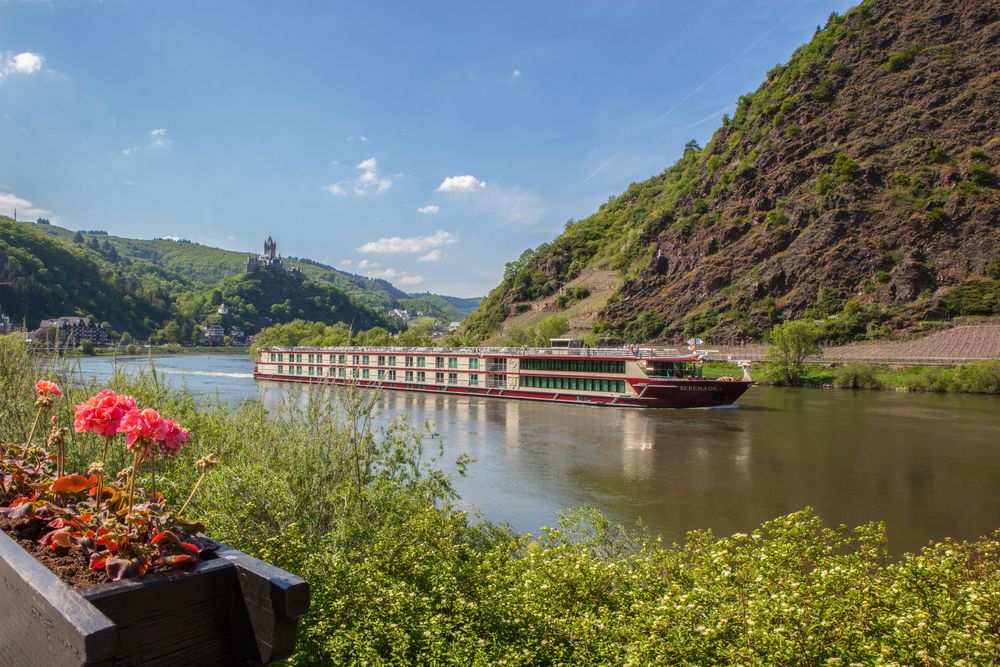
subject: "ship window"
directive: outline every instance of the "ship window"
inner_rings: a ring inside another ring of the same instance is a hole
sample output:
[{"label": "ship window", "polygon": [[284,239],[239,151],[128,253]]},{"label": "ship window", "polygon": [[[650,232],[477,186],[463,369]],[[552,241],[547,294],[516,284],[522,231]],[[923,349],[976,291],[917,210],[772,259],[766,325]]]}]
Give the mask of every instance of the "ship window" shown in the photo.
[{"label": "ship window", "polygon": [[474,370],[479,368],[478,359],[476,358],[470,358],[468,361],[468,365],[470,369],[474,369]]},{"label": "ship window", "polygon": [[359,355],[352,355],[352,361],[353,365],[358,365],[359,363]]},{"label": "ship window", "polygon": [[469,377],[469,385],[472,386],[477,386],[479,383],[479,375],[477,374],[470,374]]},{"label": "ship window", "polygon": [[340,378],[344,378],[345,376],[345,369],[342,367],[338,369],[338,377]]},{"label": "ship window", "polygon": [[377,365],[381,366],[385,365],[385,356],[383,355],[378,355],[377,358]]},{"label": "ship window", "polygon": [[[341,353],[338,357],[338,362],[339,364],[343,364],[345,363],[346,355],[342,354]],[[332,359],[332,354],[331,357]]]},{"label": "ship window", "polygon": [[362,368],[362,379],[369,379],[370,375],[369,374],[369,370],[368,368],[364,368],[363,370]]},{"label": "ship window", "polygon": [[327,375],[330,377],[334,377],[334,369],[331,365],[327,370]]},{"label": "ship window", "polygon": [[389,356],[388,359],[388,365],[391,366],[395,366],[396,364],[396,356]]},{"label": "ship window", "polygon": [[452,357],[448,358],[448,368],[451,369],[457,369],[458,367],[458,361],[457,357]]},{"label": "ship window", "polygon": [[404,366],[409,367],[413,366],[413,357],[411,356],[406,356],[405,359]]},{"label": "ship window", "polygon": [[277,373],[280,374],[283,372],[283,367],[280,363],[277,368]]},{"label": "ship window", "polygon": [[302,355],[303,354],[299,353],[297,355],[297,362],[301,363],[302,361]]},{"label": "ship window", "polygon": [[283,361],[283,353],[278,353],[278,360],[279,362]]},{"label": "ship window", "polygon": [[436,357],[435,360],[435,368],[444,368],[444,358],[442,357]]},{"label": "ship window", "polygon": [[425,367],[426,362],[426,358],[424,357],[418,357],[417,360],[417,364],[416,364],[418,368],[421,368]]},{"label": "ship window", "polygon": [[405,381],[408,382],[412,382],[413,380],[413,371],[408,370],[406,371],[405,372]]},{"label": "ship window", "polygon": [[448,373],[448,384],[453,385],[458,383],[458,374],[456,373]]},{"label": "ship window", "polygon": [[363,355],[362,360],[363,365],[368,365],[369,363],[369,355]]},{"label": "ship window", "polygon": [[562,372],[611,373],[621,374],[625,372],[625,361],[600,360],[552,359],[523,359],[522,364],[523,370],[536,370]]},{"label": "ship window", "polygon": [[314,359],[314,355],[310,353],[309,355],[308,353],[308,361],[309,363],[313,363]]},{"label": "ship window", "polygon": [[389,370],[388,373],[388,378],[391,382],[396,380],[396,371],[394,370]]},{"label": "ship window", "polygon": [[385,371],[381,369],[379,369],[377,375],[377,379],[382,380],[385,376]]},{"label": "ship window", "polygon": [[435,373],[435,383],[439,384],[443,384],[444,382],[444,373],[438,372],[439,373]]},{"label": "ship window", "polygon": [[424,371],[418,371],[417,374],[417,382],[420,383],[424,383],[426,380],[426,375]]}]

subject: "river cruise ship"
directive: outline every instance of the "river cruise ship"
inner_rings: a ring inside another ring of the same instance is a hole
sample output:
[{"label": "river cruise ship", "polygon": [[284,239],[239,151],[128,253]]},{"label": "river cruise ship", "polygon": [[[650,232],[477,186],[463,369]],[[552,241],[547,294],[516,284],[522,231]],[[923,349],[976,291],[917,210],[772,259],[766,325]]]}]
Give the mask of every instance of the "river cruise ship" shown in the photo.
[{"label": "river cruise ship", "polygon": [[254,370],[254,379],[308,383],[347,384],[385,389],[619,407],[678,408],[711,407],[731,404],[753,384],[745,365],[743,377],[703,378],[701,368],[706,356],[702,351],[683,355],[677,351],[640,348],[585,348],[572,345],[574,341],[558,340],[549,348],[272,347],[259,349]]}]

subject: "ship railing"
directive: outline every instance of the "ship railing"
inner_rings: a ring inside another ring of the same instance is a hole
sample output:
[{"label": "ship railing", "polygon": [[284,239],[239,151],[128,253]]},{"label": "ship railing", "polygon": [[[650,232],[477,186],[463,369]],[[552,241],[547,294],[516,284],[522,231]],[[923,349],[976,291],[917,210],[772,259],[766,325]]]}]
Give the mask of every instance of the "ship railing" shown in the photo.
[{"label": "ship railing", "polygon": [[506,364],[492,363],[488,363],[486,370],[488,371],[495,372],[499,371],[501,372],[505,372],[509,369]]},{"label": "ship railing", "polygon": [[307,346],[299,347],[276,347],[270,348],[260,348],[262,353],[266,351],[299,352],[305,353],[314,352],[356,354],[428,356],[456,354],[485,357],[492,356],[560,356],[614,358],[638,358],[642,359],[662,357],[677,358],[688,358],[694,355],[688,352],[682,353],[674,348],[659,349],[635,347],[611,348],[536,348],[514,347],[455,347],[451,348],[425,347],[378,347],[374,346],[340,347]]}]

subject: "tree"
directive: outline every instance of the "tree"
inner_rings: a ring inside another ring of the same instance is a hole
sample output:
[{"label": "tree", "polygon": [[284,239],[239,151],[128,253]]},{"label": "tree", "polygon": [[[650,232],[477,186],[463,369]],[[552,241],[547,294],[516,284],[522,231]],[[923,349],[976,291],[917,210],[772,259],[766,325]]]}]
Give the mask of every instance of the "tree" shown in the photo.
[{"label": "tree", "polygon": [[83,234],[79,231],[76,231],[73,237],[73,242],[76,244],[83,244],[85,241]]},{"label": "tree", "polygon": [[550,339],[562,337],[569,329],[567,318],[557,315],[551,315],[540,320],[536,326],[536,344],[548,347]]},{"label": "tree", "polygon": [[91,356],[95,354],[95,350],[93,342],[87,339],[83,339],[85,340],[80,341],[79,350],[82,354],[86,355]]},{"label": "tree", "polygon": [[807,320],[791,320],[773,327],[767,336],[771,344],[767,351],[767,356],[775,363],[770,376],[777,384],[800,384],[804,373],[804,361],[807,356],[819,352],[818,342],[820,330],[816,324]]},{"label": "tree", "polygon": [[684,149],[684,154],[685,156],[693,152],[698,152],[702,150],[702,148],[696,139],[691,139],[685,144]]}]

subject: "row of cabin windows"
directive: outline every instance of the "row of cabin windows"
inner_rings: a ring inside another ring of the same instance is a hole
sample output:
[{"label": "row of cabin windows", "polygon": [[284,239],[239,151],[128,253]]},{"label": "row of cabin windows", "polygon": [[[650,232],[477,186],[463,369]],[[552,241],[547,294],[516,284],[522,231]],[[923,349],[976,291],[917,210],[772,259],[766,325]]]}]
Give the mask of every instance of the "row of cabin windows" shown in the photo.
[{"label": "row of cabin windows", "polygon": [[612,373],[623,374],[625,370],[625,361],[582,359],[528,359],[522,360],[522,370],[526,370],[589,373]]},{"label": "row of cabin windows", "polygon": [[[458,369],[458,357],[435,357],[435,368],[443,368]],[[404,366],[421,368],[426,367],[426,357],[419,357],[405,356],[404,361]],[[377,366],[397,366],[397,355],[377,355]],[[370,359],[369,355],[352,355],[352,365],[369,365]],[[324,353],[308,353],[307,358],[307,363],[324,363]],[[342,365],[346,363],[346,354],[335,355],[331,353],[328,357],[329,363],[337,363]],[[284,354],[271,352],[268,361],[280,363],[284,361]],[[289,361],[302,363],[303,357],[302,353],[289,353]],[[479,368],[479,360],[475,358],[468,358],[468,368],[474,370]]]},{"label": "row of cabin windows", "polygon": [[559,389],[579,391],[594,391],[620,393],[624,393],[626,383],[621,380],[614,380],[583,378],[573,378],[542,376],[520,376],[520,387]]},{"label": "row of cabin windows", "polygon": [[[426,372],[422,371],[405,371],[404,381],[409,382],[426,383]],[[393,369],[388,370],[379,369],[376,376],[379,380],[398,381],[397,371]],[[346,375],[344,368],[328,368],[328,377],[335,377],[344,379]],[[306,375],[316,377],[323,377],[322,369],[306,366]],[[447,385],[459,385],[458,373],[447,373]],[[289,375],[303,375],[303,366],[289,366],[288,371]],[[479,386],[479,374],[468,374],[468,382],[469,386]],[[434,383],[439,384],[445,384],[446,380],[445,373],[439,372],[434,374]],[[370,369],[360,369],[360,379],[371,379]],[[284,374],[284,366],[280,363],[276,369],[279,374]],[[357,369],[352,369],[351,377],[355,378],[359,377]]]}]

